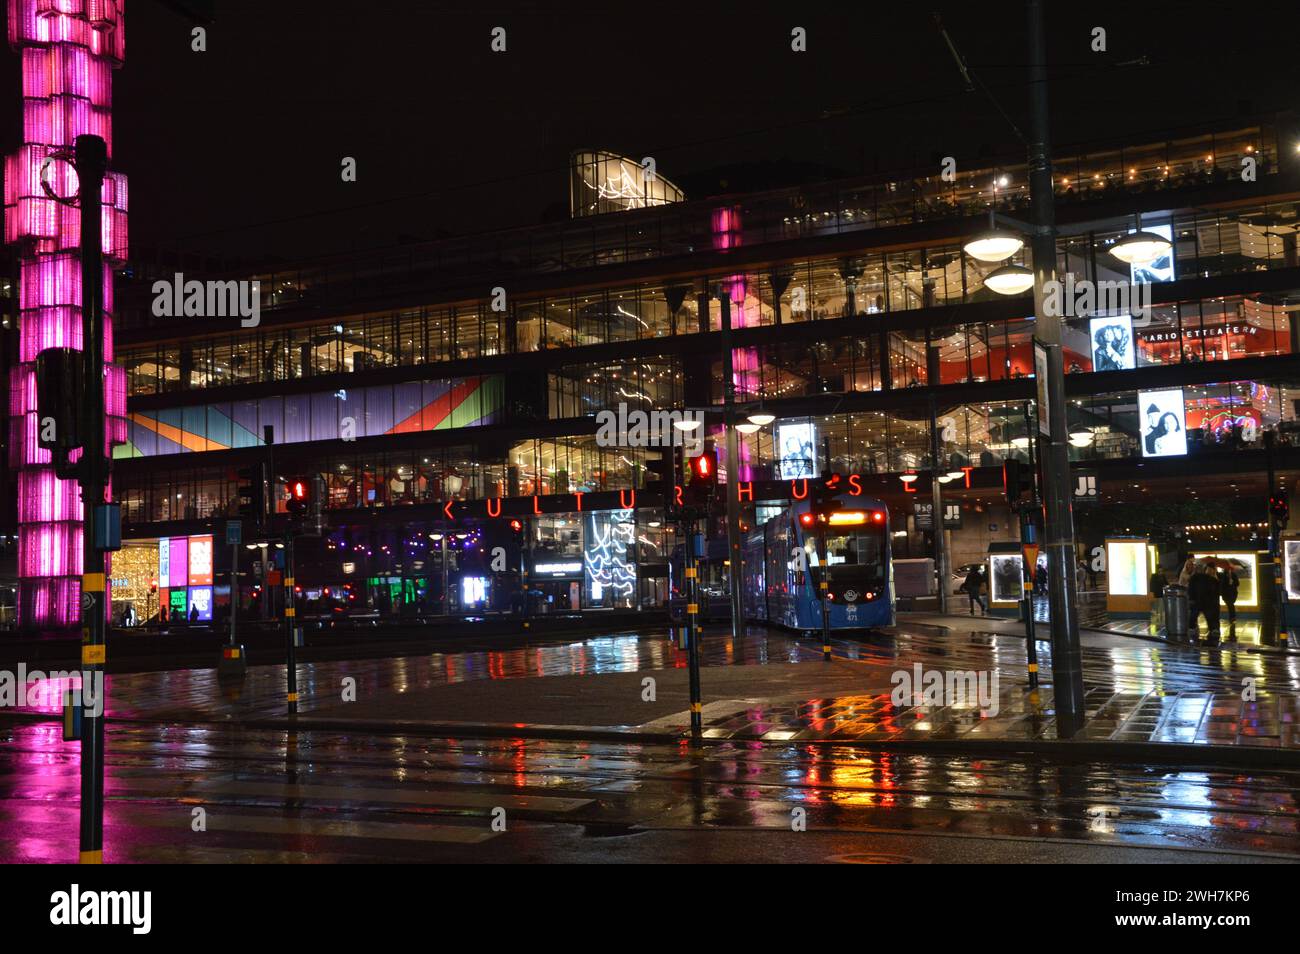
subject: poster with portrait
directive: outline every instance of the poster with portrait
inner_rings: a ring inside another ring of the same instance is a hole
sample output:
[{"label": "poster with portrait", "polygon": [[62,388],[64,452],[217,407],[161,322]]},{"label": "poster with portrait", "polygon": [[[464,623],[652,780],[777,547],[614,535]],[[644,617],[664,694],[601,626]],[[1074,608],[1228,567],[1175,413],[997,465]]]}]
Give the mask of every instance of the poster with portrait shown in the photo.
[{"label": "poster with portrait", "polygon": [[779,453],[780,478],[784,480],[811,478],[817,477],[815,448],[816,444],[815,425],[810,421],[779,424],[777,428],[777,442]]},{"label": "poster with portrait", "polygon": [[1140,439],[1143,457],[1167,457],[1185,455],[1187,451],[1187,443],[1184,396],[1182,389],[1138,392],[1138,406]]},{"label": "poster with portrait", "polygon": [[1010,554],[990,554],[989,559],[990,598],[992,603],[1013,603],[1021,600],[1023,592],[1023,579],[1022,575],[1023,557],[1018,553]]},{"label": "poster with portrait", "polygon": [[1282,541],[1284,553],[1285,587],[1287,599],[1300,601],[1300,539],[1287,539]]},{"label": "poster with portrait", "polygon": [[[1145,265],[1134,264],[1130,266],[1131,274],[1131,282],[1135,284],[1144,283],[1172,282],[1175,278],[1172,225],[1164,225],[1144,226],[1142,230],[1159,235],[1170,241],[1170,249],[1166,254]],[[1130,234],[1138,230],[1130,229]]]},{"label": "poster with portrait", "polygon": [[1093,317],[1089,323],[1093,370],[1097,372],[1135,369],[1135,344],[1133,336],[1131,315]]}]

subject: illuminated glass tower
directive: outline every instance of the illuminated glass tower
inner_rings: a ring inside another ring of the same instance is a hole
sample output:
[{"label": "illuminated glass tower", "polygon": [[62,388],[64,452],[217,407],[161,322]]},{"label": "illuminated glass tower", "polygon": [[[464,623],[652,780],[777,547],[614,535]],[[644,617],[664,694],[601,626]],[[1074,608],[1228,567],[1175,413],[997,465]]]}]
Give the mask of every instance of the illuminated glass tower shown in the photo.
[{"label": "illuminated glass tower", "polygon": [[[19,621],[24,628],[63,627],[77,622],[82,561],[82,504],[77,483],[56,478],[49,451],[39,448],[34,360],[40,350],[52,347],[82,348],[79,212],[75,205],[52,199],[42,186],[42,177],[56,196],[76,193],[76,178],[69,161],[77,135],[94,134],[106,140],[111,161],[111,71],[124,57],[123,0],[8,0],[8,40],[22,57],[23,131],[20,148],[5,158],[5,241],[19,248],[19,356],[10,378],[9,464],[17,473]],[[125,376],[112,362],[112,264],[126,258],[126,177],[109,172],[102,191],[104,268],[106,449],[125,440]]]}]

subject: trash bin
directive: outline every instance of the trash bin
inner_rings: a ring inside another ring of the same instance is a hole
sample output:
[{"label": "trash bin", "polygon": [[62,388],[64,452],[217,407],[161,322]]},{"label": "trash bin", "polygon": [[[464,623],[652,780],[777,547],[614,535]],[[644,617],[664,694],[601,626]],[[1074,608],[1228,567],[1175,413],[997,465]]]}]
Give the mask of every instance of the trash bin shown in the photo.
[{"label": "trash bin", "polygon": [[1164,589],[1163,594],[1165,621],[1165,632],[1168,639],[1178,641],[1187,641],[1189,626],[1189,605],[1187,588],[1177,584],[1167,584]]}]

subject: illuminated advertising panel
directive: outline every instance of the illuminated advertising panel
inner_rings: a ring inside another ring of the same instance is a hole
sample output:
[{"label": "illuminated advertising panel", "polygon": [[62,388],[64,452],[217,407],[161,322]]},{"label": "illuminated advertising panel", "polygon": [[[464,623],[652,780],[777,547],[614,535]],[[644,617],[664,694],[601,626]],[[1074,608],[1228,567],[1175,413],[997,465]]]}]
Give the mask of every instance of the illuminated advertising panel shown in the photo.
[{"label": "illuminated advertising panel", "polygon": [[[1147,283],[1170,282],[1175,278],[1172,225],[1162,225],[1144,226],[1142,230],[1162,236],[1171,243],[1169,252],[1149,263],[1141,265],[1137,264],[1130,265],[1132,284]],[[1129,229],[1131,235],[1137,229]]]},{"label": "illuminated advertising panel", "polygon": [[1141,437],[1142,453],[1144,457],[1167,457],[1185,455],[1187,451],[1184,396],[1181,388],[1157,391],[1138,391],[1138,408],[1141,425]]},{"label": "illuminated advertising panel", "polygon": [[1288,539],[1283,541],[1285,576],[1285,586],[1287,598],[1291,600],[1300,600],[1300,539]]},{"label": "illuminated advertising panel", "polygon": [[1019,602],[1023,594],[1023,556],[1018,553],[989,554],[989,571],[990,603],[1010,604]]},{"label": "illuminated advertising panel", "polygon": [[816,464],[816,440],[815,425],[810,421],[797,423],[781,423],[777,429],[777,445],[780,456],[779,462],[781,479],[788,480],[817,477]]},{"label": "illuminated advertising panel", "polygon": [[190,606],[187,611],[187,620],[192,614],[193,610],[197,609],[197,621],[212,621],[212,604],[213,588],[208,585],[189,588],[189,600]]},{"label": "illuminated advertising panel", "polygon": [[160,538],[158,545],[158,565],[157,580],[160,588],[167,588],[170,584],[170,551],[169,538]]},{"label": "illuminated advertising panel", "polygon": [[1091,342],[1093,371],[1129,370],[1135,367],[1135,344],[1133,337],[1131,316],[1126,315],[1110,317],[1093,317],[1088,324]]},{"label": "illuminated advertising panel", "polygon": [[[1230,568],[1236,574],[1238,582],[1238,597],[1235,605],[1238,607],[1253,608],[1258,606],[1257,577],[1257,559],[1255,551],[1220,551],[1209,553],[1194,553],[1193,557],[1197,562],[1213,560],[1216,574],[1222,575]],[[1283,556],[1287,561],[1288,593],[1290,589],[1289,575],[1290,571],[1289,550]]]},{"label": "illuminated advertising panel", "polygon": [[1146,596],[1148,592],[1149,573],[1147,567],[1148,544],[1146,539],[1138,540],[1108,540],[1106,544],[1107,552],[1107,568],[1108,594],[1112,596]]},{"label": "illuminated advertising panel", "polygon": [[193,586],[204,586],[211,585],[213,581],[213,539],[212,535],[190,537],[188,548],[188,585]]},{"label": "illuminated advertising panel", "polygon": [[169,568],[168,585],[173,588],[185,588],[188,584],[188,537],[175,537],[169,539]]}]

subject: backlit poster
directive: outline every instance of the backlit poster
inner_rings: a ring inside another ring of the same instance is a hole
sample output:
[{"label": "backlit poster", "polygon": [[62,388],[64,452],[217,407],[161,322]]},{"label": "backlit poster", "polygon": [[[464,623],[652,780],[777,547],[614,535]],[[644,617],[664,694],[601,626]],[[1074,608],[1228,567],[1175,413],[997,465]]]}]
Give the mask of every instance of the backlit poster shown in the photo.
[{"label": "backlit poster", "polygon": [[190,606],[185,617],[189,619],[194,610],[197,609],[197,621],[212,621],[212,603],[213,589],[210,585],[189,588],[189,598]]},{"label": "backlit poster", "polygon": [[188,537],[175,537],[168,540],[169,548],[169,566],[168,585],[173,588],[185,588],[188,584]]},{"label": "backlit poster", "polygon": [[1089,326],[1093,371],[1129,370],[1135,368],[1135,344],[1133,339],[1131,315],[1108,317],[1095,317],[1090,320]]},{"label": "backlit poster", "polygon": [[160,538],[158,545],[158,567],[157,580],[160,588],[168,588],[170,578],[170,551],[169,538]]},{"label": "backlit poster", "polygon": [[[1142,230],[1162,236],[1171,243],[1169,252],[1151,262],[1144,265],[1134,264],[1130,266],[1131,274],[1131,282],[1135,284],[1142,283],[1172,282],[1175,277],[1172,225],[1143,226]],[[1130,234],[1138,230],[1130,229]]]},{"label": "backlit poster", "polygon": [[783,423],[777,426],[777,444],[781,479],[786,480],[810,478],[816,478],[815,425],[809,421],[798,423]]},{"label": "backlit poster", "polygon": [[1108,594],[1115,596],[1145,596],[1148,592],[1149,575],[1147,569],[1147,542],[1144,538],[1137,540],[1110,540],[1106,542],[1107,552],[1107,566]]},{"label": "backlit poster", "polygon": [[1290,600],[1300,600],[1300,539],[1288,539],[1283,541],[1286,597]]},{"label": "backlit poster", "polygon": [[1183,389],[1137,392],[1142,452],[1144,457],[1169,457],[1187,454],[1187,443]]},{"label": "backlit poster", "polygon": [[1023,593],[1023,578],[1022,574],[1023,558],[1018,552],[1010,554],[990,554],[989,559],[990,602],[995,603],[1015,603],[1021,600]]},{"label": "backlit poster", "polygon": [[189,567],[188,582],[189,586],[204,586],[213,584],[213,536],[207,535],[190,537],[188,547],[188,563]]}]

